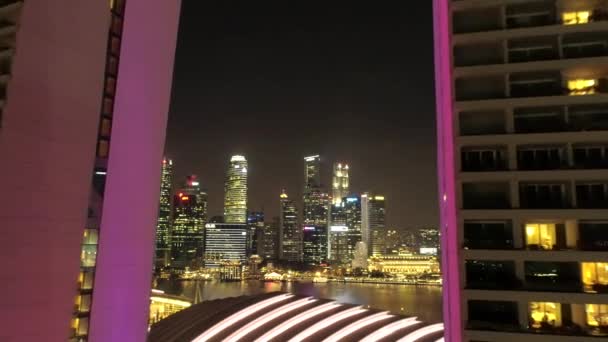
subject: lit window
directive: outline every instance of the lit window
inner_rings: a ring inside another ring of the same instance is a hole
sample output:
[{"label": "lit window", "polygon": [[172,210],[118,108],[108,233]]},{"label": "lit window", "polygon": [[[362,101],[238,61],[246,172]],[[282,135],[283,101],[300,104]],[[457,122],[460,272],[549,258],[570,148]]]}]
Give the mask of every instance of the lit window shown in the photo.
[{"label": "lit window", "polygon": [[556,327],[560,327],[562,323],[561,320],[561,303],[543,302],[531,302],[529,305],[529,311],[530,327],[538,329]]},{"label": "lit window", "polygon": [[608,263],[602,263],[585,262],[581,263],[582,281],[584,285],[584,291],[593,293],[598,292],[604,293],[608,291]]},{"label": "lit window", "polygon": [[562,20],[564,25],[584,24],[589,22],[590,15],[590,11],[579,11],[577,12],[566,12],[562,13]]},{"label": "lit window", "polygon": [[531,223],[525,225],[526,231],[526,244],[528,248],[533,249],[537,249],[550,250],[554,249],[556,242],[556,228],[555,224],[539,224]]},{"label": "lit window", "polygon": [[569,80],[567,84],[568,89],[570,95],[582,95],[593,94],[596,92],[597,80],[593,79],[575,79],[573,80]]},{"label": "lit window", "polygon": [[602,328],[608,328],[608,304],[585,304],[586,318],[586,323],[588,326]]}]

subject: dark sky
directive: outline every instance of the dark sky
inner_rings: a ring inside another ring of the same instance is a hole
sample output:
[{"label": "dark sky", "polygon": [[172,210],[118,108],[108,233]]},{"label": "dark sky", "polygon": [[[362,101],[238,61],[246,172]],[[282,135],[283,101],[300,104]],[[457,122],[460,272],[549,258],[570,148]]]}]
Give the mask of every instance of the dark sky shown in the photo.
[{"label": "dark sky", "polygon": [[347,161],[351,166],[351,187],[354,192],[371,191],[386,195],[387,201],[387,222],[390,227],[406,228],[437,224],[433,82],[432,27],[431,1],[410,1],[393,4],[389,2],[351,2],[326,1],[319,7],[305,1],[285,1],[281,7],[263,5],[261,1],[246,2],[183,0],[167,140],[167,155],[174,159],[178,180],[190,173],[198,174],[202,184],[209,192],[211,215],[222,213],[224,175],[230,154],[245,154],[249,163],[249,207],[253,210],[264,208],[268,216],[278,215],[280,189],[285,187],[293,198],[301,198],[303,183],[303,156],[320,153],[324,162],[323,183],[330,185],[330,171],[333,161]]}]

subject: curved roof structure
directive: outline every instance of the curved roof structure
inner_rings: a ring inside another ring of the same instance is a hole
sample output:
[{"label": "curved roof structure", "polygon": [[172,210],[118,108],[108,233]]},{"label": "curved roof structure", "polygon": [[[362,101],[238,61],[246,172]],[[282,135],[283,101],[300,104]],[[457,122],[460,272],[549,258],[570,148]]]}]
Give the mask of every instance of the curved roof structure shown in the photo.
[{"label": "curved roof structure", "polygon": [[406,317],[355,305],[338,303],[334,301],[277,292],[259,295],[235,297],[204,302],[181,311],[153,325],[148,338],[149,342],[175,342],[179,341],[214,342],[250,341],[255,342],[282,341],[294,342],[307,341],[342,342],[346,341],[383,342],[395,341],[404,342],[443,342],[443,323],[426,324],[413,317]]}]

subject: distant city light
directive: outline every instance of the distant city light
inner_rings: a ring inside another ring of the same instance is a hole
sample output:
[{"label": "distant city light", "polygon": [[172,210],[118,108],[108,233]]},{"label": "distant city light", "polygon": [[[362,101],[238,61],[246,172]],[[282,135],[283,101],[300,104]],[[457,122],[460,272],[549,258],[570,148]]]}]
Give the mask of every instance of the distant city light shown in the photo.
[{"label": "distant city light", "polygon": [[247,173],[247,168],[243,168],[242,172],[243,171],[245,173]]},{"label": "distant city light", "polygon": [[315,227],[307,226],[302,229],[306,230],[315,230]]},{"label": "distant city light", "polygon": [[384,196],[375,196],[374,199],[377,200],[383,201],[385,199]]},{"label": "distant city light", "polygon": [[330,229],[333,232],[343,232],[348,231],[348,227],[346,226],[340,225],[342,226],[331,226]]},{"label": "distant city light", "polygon": [[100,171],[96,171],[95,174],[98,175],[106,175],[107,173],[108,172]]},{"label": "distant city light", "polygon": [[216,225],[212,223],[209,223],[204,226],[207,228],[215,228],[216,226]]},{"label": "distant city light", "polygon": [[235,155],[231,157],[231,162],[240,161],[246,161],[245,157],[241,155]]},{"label": "distant city light", "polygon": [[347,198],[346,201],[349,202],[356,202],[359,200],[356,198]]},{"label": "distant city light", "polygon": [[199,186],[199,182],[197,181],[192,181],[191,184],[191,186]]},{"label": "distant city light", "polygon": [[183,201],[185,201],[189,199],[189,197],[187,196],[182,196],[181,199]]},{"label": "distant city light", "polygon": [[318,158],[319,158],[319,155],[315,155],[313,156],[309,156],[304,158],[305,161],[313,161]]}]

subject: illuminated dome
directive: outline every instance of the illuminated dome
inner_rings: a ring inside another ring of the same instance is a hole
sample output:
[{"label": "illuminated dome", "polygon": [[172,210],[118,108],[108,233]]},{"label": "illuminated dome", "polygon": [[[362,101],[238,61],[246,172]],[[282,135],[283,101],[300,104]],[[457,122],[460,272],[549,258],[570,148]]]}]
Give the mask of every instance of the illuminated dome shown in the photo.
[{"label": "illuminated dome", "polygon": [[391,341],[408,342],[443,342],[443,323],[426,324],[413,317],[406,317],[355,305],[337,303],[335,301],[275,292],[261,295],[235,297],[204,302],[181,311],[153,325],[148,338],[149,342],[204,341],[254,341],[258,342],[275,341],[336,341],[387,342]]}]

